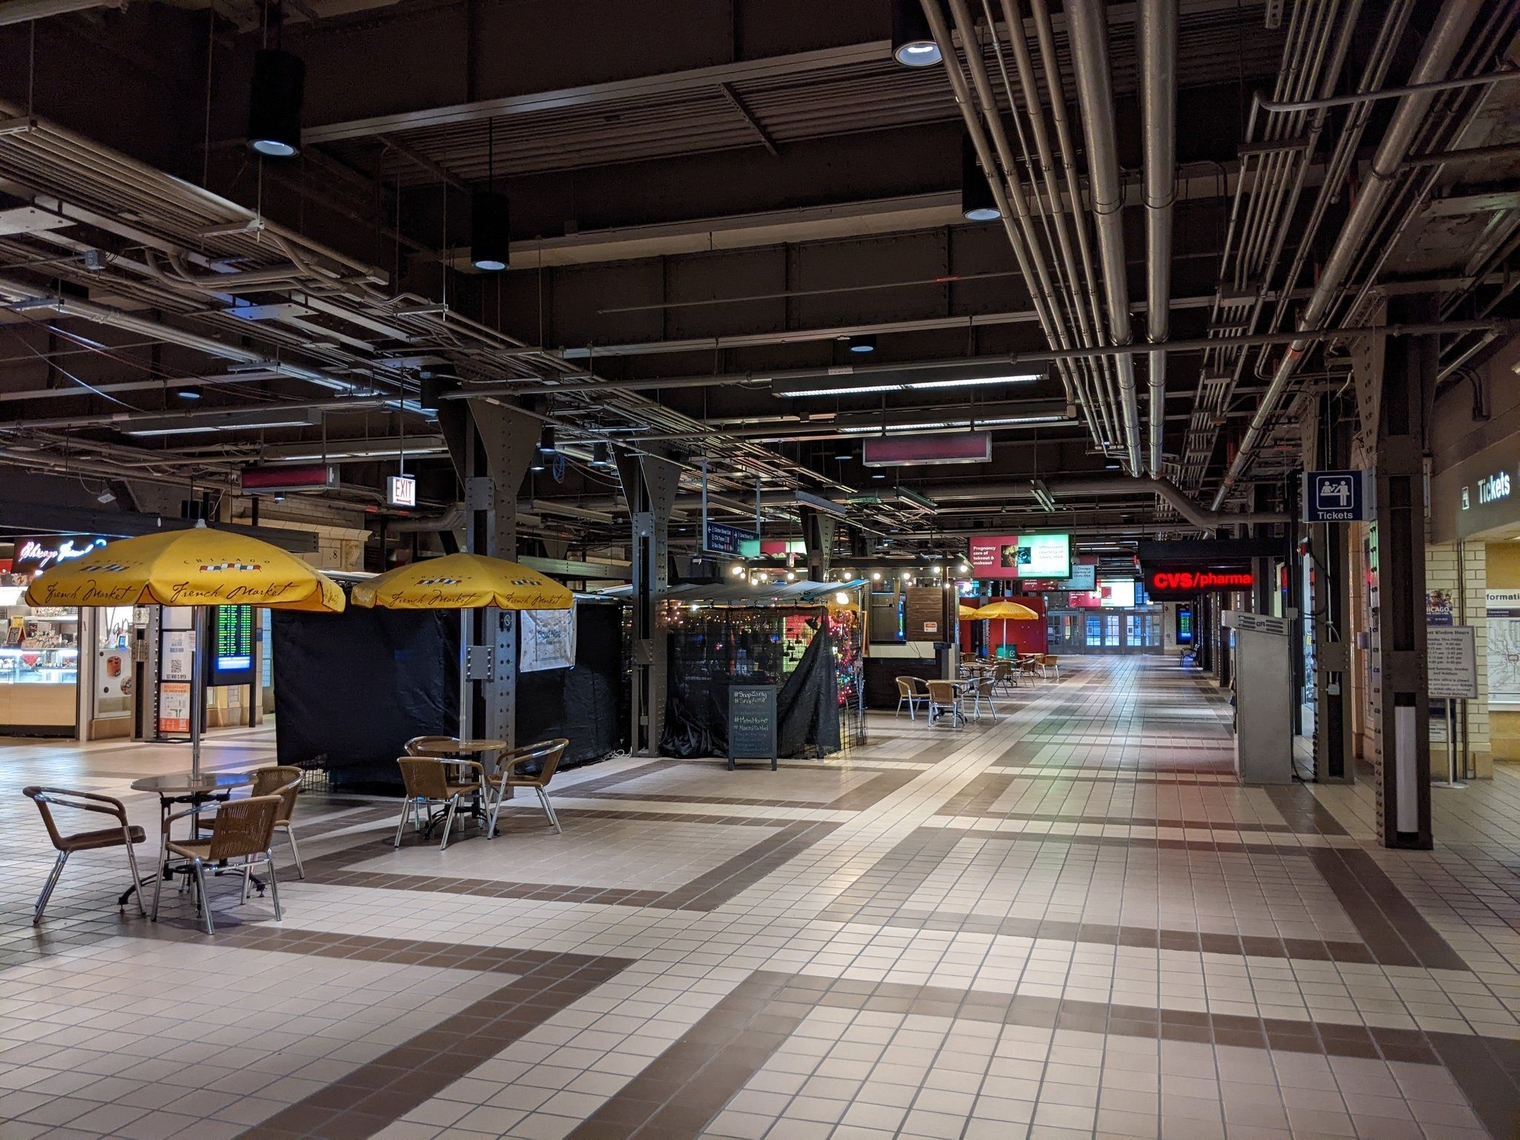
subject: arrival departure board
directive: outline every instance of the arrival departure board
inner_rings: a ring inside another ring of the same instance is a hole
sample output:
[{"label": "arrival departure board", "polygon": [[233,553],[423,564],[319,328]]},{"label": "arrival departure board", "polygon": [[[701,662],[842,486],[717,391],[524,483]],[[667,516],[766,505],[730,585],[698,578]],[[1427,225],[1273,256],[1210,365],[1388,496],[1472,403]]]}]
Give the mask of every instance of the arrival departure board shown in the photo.
[{"label": "arrival departure board", "polygon": [[252,605],[215,607],[211,627],[211,648],[208,683],[214,685],[232,685],[251,684],[253,679],[254,634],[254,614]]}]

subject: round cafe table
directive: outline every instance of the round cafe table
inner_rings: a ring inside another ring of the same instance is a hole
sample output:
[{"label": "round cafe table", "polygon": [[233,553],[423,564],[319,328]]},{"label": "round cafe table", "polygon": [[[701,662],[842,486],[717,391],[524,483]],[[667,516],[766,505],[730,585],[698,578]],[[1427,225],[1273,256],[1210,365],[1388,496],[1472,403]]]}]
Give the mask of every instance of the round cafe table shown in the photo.
[{"label": "round cafe table", "polygon": [[[235,788],[253,785],[255,779],[254,774],[245,772],[211,772],[193,776],[187,772],[139,778],[131,784],[132,790],[156,793],[160,797],[161,820],[161,832],[167,832],[168,819],[176,805],[196,807],[208,802],[227,800]],[[137,883],[121,896],[120,905],[124,906],[133,892],[145,883]],[[191,839],[197,836],[198,817],[192,817]],[[172,872],[165,872],[165,878],[172,878]]]},{"label": "round cafe table", "polygon": [[[462,762],[470,758],[501,752],[508,748],[508,743],[503,740],[484,738],[447,738],[427,742],[416,746],[416,755],[437,758],[445,762],[456,761]],[[485,819],[485,807],[482,796],[477,795],[472,797],[470,808],[471,814],[478,820]],[[429,838],[442,813],[435,813],[423,834]]]}]

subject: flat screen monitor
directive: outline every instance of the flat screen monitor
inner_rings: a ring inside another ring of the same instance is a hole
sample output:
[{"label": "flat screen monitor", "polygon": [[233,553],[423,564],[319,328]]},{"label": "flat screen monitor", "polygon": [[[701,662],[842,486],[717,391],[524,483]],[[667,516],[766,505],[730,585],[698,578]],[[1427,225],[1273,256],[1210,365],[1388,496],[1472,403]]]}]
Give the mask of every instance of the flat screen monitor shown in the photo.
[{"label": "flat screen monitor", "polygon": [[969,559],[973,576],[980,579],[1065,579],[1071,576],[1071,551],[1070,534],[1008,535],[971,538],[969,545]]}]

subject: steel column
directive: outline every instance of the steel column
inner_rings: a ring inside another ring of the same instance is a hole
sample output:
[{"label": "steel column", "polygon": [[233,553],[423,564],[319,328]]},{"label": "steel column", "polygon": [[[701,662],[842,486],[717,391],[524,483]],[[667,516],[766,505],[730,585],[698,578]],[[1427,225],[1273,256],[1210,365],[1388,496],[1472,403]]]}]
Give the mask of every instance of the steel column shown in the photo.
[{"label": "steel column", "polygon": [[[1388,848],[1431,849],[1430,757],[1426,663],[1424,474],[1423,463],[1424,414],[1438,368],[1439,339],[1433,336],[1389,337],[1384,349],[1376,453],[1376,522],[1369,530],[1369,548],[1372,718],[1378,738],[1373,756],[1379,842]],[[1436,311],[1431,298],[1394,298],[1389,305],[1424,314]]]},{"label": "steel column", "polygon": [[[468,447],[466,491],[469,551],[512,560],[517,557],[517,507],[519,491],[539,441],[540,421],[517,409],[493,402],[469,401],[470,418],[473,425]],[[517,671],[518,616],[492,607],[470,613],[461,630],[467,644],[489,647],[494,664],[490,680],[481,681],[461,710],[460,736],[481,735],[515,744],[515,703]]]},{"label": "steel column", "polygon": [[631,550],[633,623],[631,717],[629,743],[631,753],[657,754],[661,740],[668,679],[668,638],[656,598],[669,584],[669,520],[679,486],[680,466],[657,454],[632,452],[615,446],[616,464],[632,521]]}]

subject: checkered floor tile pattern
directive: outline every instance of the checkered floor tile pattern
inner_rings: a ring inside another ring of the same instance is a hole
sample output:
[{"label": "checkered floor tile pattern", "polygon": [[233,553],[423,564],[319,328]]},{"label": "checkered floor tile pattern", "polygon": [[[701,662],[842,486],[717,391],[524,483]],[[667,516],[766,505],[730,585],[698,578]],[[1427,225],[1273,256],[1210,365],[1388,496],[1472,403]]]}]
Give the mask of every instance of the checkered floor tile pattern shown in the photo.
[{"label": "checkered floor tile pattern", "polygon": [[[203,934],[189,896],[167,888],[159,923],[115,907],[128,875],[120,850],[75,855],[39,927],[30,909],[54,856],[23,785],[56,784],[119,796],[158,849],[158,805],[129,782],[186,765],[182,747],[0,739],[0,1139],[344,1140],[512,1137],[524,1140],[999,1140],[1017,1137],[1152,1137],[1167,1140],[1520,1137],[1520,773],[1502,764],[1493,781],[1433,793],[1436,851],[1388,853],[1374,845],[1369,785],[1244,788],[1234,779],[1228,705],[1211,683],[1169,659],[1063,659],[1063,678],[1028,683],[964,728],[872,713],[867,744],[839,756],[726,771],[722,762],[621,757],[555,777],[561,836],[529,800],[508,804],[493,840],[471,826],[444,851],[412,830],[393,848],[398,800],[311,789],[296,812],[307,876],[302,881],[277,840],[283,921],[258,894],[242,905],[235,875],[212,880],[216,935]],[[207,766],[238,771],[275,761],[272,730],[217,732],[206,745]]]}]

